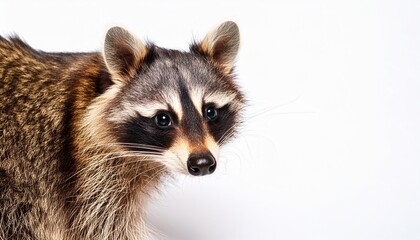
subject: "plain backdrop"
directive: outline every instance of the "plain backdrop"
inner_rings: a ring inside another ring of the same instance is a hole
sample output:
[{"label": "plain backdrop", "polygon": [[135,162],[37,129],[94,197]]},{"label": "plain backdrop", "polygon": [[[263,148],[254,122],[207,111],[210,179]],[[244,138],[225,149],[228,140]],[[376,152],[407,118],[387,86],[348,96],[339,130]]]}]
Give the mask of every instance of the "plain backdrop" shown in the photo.
[{"label": "plain backdrop", "polygon": [[34,1],[0,0],[0,35],[16,33],[35,48],[47,51],[101,51],[106,30],[113,25],[124,26],[143,40],[148,39],[163,47],[186,50],[193,39],[199,40],[214,26],[226,20],[236,21],[241,31],[241,47],[237,63],[238,81],[247,96],[249,103],[240,136],[234,142],[223,149],[221,162],[216,174],[202,178],[181,176],[164,185],[149,207],[149,222],[168,239],[184,240],[327,239],[420,239],[420,1],[380,1],[364,0],[342,1],[313,0],[261,1],[81,1]]}]

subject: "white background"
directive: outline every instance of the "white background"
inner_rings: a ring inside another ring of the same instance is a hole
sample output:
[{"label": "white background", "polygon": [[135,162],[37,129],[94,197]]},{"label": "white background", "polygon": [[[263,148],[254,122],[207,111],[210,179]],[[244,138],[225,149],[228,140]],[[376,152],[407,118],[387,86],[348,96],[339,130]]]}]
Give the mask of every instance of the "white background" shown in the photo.
[{"label": "white background", "polygon": [[70,1],[63,3],[56,1],[31,1],[1,0],[0,5],[0,31],[1,35],[18,34],[35,48],[50,51],[84,51],[101,50],[106,29],[114,25],[124,26],[142,39],[150,39],[160,46],[185,50],[193,39],[199,39],[217,24],[225,20],[235,20],[240,27],[242,44],[237,64],[238,79],[249,100],[249,106],[241,136],[223,150],[217,174],[203,178],[183,177],[164,186],[150,208],[150,220],[160,231],[170,235],[169,239],[190,240],[327,239],[420,239],[420,7],[420,1],[375,1],[367,0],[345,1],[302,0],[292,1],[161,1]]}]

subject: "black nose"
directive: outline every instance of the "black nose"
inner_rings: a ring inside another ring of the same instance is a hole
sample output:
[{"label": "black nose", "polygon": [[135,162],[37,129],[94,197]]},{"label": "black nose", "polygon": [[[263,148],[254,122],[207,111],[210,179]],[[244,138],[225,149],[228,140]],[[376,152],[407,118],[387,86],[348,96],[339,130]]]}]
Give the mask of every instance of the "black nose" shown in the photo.
[{"label": "black nose", "polygon": [[195,176],[201,176],[211,174],[215,171],[216,167],[216,161],[212,154],[211,153],[207,153],[205,154],[198,154],[190,155],[190,156],[187,162],[187,165],[189,173]]}]

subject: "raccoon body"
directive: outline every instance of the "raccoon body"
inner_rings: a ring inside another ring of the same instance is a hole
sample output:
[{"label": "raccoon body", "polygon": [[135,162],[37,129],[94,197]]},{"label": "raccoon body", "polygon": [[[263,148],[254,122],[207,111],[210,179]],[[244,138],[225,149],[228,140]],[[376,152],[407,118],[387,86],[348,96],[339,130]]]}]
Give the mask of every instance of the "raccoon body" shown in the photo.
[{"label": "raccoon body", "polygon": [[225,22],[207,34],[202,41],[191,45],[188,52],[164,49],[149,43],[145,44],[125,30],[118,27],[111,28],[106,35],[103,53],[50,53],[34,50],[18,38],[0,38],[0,239],[147,239],[147,228],[143,218],[143,207],[150,193],[162,177],[178,173],[200,176],[213,173],[217,165],[219,147],[232,138],[240,120],[239,115],[244,103],[244,98],[234,81],[233,68],[239,45],[239,30],[234,22]]}]

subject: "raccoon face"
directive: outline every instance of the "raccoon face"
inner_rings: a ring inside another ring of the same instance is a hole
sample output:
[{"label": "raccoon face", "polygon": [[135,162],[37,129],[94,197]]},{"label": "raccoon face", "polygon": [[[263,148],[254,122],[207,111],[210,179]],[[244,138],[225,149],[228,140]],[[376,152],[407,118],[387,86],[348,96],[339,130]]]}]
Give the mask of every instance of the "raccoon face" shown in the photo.
[{"label": "raccoon face", "polygon": [[163,49],[151,44],[146,45],[122,28],[114,27],[108,31],[105,42],[104,58],[114,84],[118,91],[109,107],[106,115],[118,144],[130,151],[141,153],[161,163],[171,170],[191,174],[195,176],[210,174],[215,171],[218,159],[219,146],[229,140],[234,134],[239,121],[239,115],[244,103],[243,96],[234,82],[233,66],[239,45],[239,33],[237,25],[232,22],[226,22],[207,34],[203,41],[191,45],[189,52]]}]

